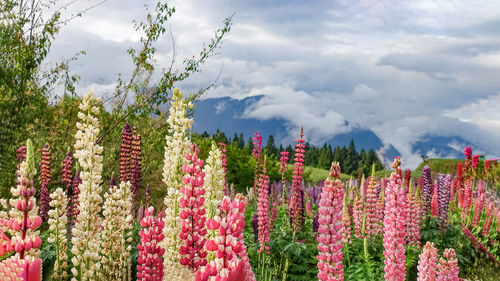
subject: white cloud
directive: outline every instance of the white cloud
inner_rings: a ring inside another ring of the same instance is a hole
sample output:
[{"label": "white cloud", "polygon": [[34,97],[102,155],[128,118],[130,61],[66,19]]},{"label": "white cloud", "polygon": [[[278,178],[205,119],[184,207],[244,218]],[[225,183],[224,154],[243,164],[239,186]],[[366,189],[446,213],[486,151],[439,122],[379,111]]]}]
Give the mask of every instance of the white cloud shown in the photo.
[{"label": "white cloud", "polygon": [[[414,151],[414,145],[426,136],[457,136],[467,141],[481,144],[492,153],[499,151],[500,107],[500,51],[497,27],[500,22],[500,2],[483,1],[479,4],[466,1],[334,1],[222,1],[181,0],[170,3],[176,7],[176,12],[169,22],[175,40],[177,56],[175,66],[180,67],[183,58],[198,53],[226,17],[235,12],[233,29],[216,56],[211,58],[202,68],[202,72],[177,85],[187,92],[196,90],[213,82],[223,70],[217,84],[205,97],[228,97],[240,99],[250,96],[264,95],[257,103],[249,106],[242,116],[260,119],[281,118],[289,123],[290,140],[295,139],[297,128],[303,125],[310,140],[319,143],[336,134],[346,132],[353,127],[369,128],[381,139],[386,150],[392,145],[401,152],[404,166],[414,168],[420,160],[420,154]],[[50,58],[56,60],[85,48],[89,53],[75,64],[74,71],[82,76],[81,88],[95,87],[95,91],[110,91],[118,73],[130,73],[131,65],[126,49],[131,45],[137,44],[138,36],[131,28],[131,19],[142,19],[145,14],[143,3],[154,6],[154,1],[116,1],[109,1],[68,25],[57,39]],[[157,43],[159,67],[169,67],[172,54],[172,43],[168,34]],[[450,143],[449,146],[460,150],[461,143]],[[431,150],[434,156],[447,156]]]}]

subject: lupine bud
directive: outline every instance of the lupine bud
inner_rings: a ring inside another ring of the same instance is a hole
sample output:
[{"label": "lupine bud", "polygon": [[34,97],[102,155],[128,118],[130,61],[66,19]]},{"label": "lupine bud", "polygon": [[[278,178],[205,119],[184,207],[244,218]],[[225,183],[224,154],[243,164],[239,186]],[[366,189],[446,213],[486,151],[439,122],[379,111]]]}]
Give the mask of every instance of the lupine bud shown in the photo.
[{"label": "lupine bud", "polygon": [[459,270],[458,261],[454,249],[445,249],[442,258],[441,257],[437,266],[438,270],[437,275],[437,281],[459,281]]}]

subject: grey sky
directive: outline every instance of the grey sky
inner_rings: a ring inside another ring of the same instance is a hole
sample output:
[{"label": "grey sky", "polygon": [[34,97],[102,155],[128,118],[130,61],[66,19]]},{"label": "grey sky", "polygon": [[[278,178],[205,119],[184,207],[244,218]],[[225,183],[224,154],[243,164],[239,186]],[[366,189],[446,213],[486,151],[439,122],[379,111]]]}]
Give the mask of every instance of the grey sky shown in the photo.
[{"label": "grey sky", "polygon": [[[283,118],[289,122],[292,136],[296,136],[296,129],[304,124],[306,135],[314,142],[321,142],[335,134],[349,131],[353,127],[370,128],[386,145],[391,144],[401,152],[407,167],[414,167],[420,160],[420,154],[413,151],[412,145],[425,135],[458,136],[485,149],[488,154],[497,156],[500,149],[500,18],[500,1],[244,1],[217,1],[185,0],[169,2],[178,9],[170,23],[176,44],[177,61],[198,52],[226,17],[234,13],[234,25],[219,54],[204,65],[203,71],[178,86],[184,91],[194,90],[213,81],[223,66],[223,71],[216,87],[208,93],[208,97],[223,97],[241,98],[254,95],[266,95],[256,104],[249,106],[242,116],[260,119]],[[112,89],[118,73],[130,73],[131,64],[126,51],[128,47],[136,45],[139,37],[133,30],[132,20],[144,18],[144,4],[154,5],[153,1],[109,0],[107,2],[67,25],[56,39],[50,58],[54,60],[69,56],[84,48],[88,54],[73,65],[74,71],[81,75],[80,91],[87,91],[91,86],[98,95]],[[169,36],[165,36],[158,44],[160,66],[168,66],[172,53],[172,44]],[[80,1],[80,7],[88,6],[97,1]],[[457,147],[467,145],[452,143]]]}]

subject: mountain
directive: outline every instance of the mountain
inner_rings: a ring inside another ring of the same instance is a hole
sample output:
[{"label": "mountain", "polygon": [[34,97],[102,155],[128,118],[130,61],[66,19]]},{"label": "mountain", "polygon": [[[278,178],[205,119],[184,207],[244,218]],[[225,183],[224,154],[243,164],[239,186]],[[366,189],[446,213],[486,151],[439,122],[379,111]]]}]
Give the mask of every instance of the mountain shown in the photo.
[{"label": "mountain", "polygon": [[[212,135],[218,129],[224,132],[226,136],[231,138],[235,133],[239,134],[242,133],[247,141],[256,131],[261,133],[264,143],[270,134],[274,135],[276,145],[282,144],[286,146],[293,143],[285,142],[296,138],[291,132],[293,138],[288,137],[293,127],[287,120],[276,118],[265,120],[261,120],[250,118],[243,118],[242,115],[249,106],[259,101],[263,96],[252,96],[240,100],[232,99],[228,97],[216,98],[209,98],[198,101],[196,105],[193,128],[195,132],[202,133],[205,131]],[[463,148],[468,142],[461,137],[451,136],[426,135],[418,140],[413,147],[413,152],[419,155],[427,155],[431,157],[450,158],[463,158]],[[338,145],[347,147],[351,139],[353,139],[358,150],[363,149],[367,150],[371,148],[377,151],[382,151],[383,143],[379,137],[369,129],[363,128],[353,128],[350,132],[335,135],[323,141],[330,144],[334,147]],[[392,162],[392,158],[401,154],[390,144],[383,149],[383,155],[380,155],[386,164]],[[314,144],[321,146],[324,142]]]},{"label": "mountain", "polygon": [[[194,131],[201,133],[205,131],[212,135],[218,129],[224,132],[227,137],[232,137],[236,132],[238,135],[242,132],[246,140],[254,135],[255,131],[261,133],[264,143],[271,134],[274,136],[276,144],[282,144],[285,146],[292,143],[286,143],[285,140],[289,135],[289,131],[292,127],[287,120],[274,118],[267,120],[261,120],[250,118],[243,118],[242,114],[247,107],[259,101],[262,96],[254,96],[245,98],[241,100],[232,99],[228,97],[203,99],[196,104],[193,127]],[[363,149],[367,150],[371,148],[378,150],[383,146],[382,141],[370,130],[359,128],[355,128],[348,133],[344,133],[336,135],[323,141],[334,147],[338,145],[347,147],[351,139],[353,139],[358,150]],[[400,155],[397,150],[391,146],[384,158],[392,159],[392,157]],[[315,145],[323,145],[321,143]]]}]

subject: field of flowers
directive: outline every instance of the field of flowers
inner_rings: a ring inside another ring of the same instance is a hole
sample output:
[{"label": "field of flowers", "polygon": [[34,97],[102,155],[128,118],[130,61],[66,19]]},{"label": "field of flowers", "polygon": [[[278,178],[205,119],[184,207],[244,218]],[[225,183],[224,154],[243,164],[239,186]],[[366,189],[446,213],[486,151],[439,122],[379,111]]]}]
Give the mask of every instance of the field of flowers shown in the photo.
[{"label": "field of flowers", "polygon": [[[242,280],[500,280],[500,208],[498,200],[500,167],[496,159],[482,161],[468,147],[464,150],[465,160],[459,163],[454,174],[436,174],[424,165],[420,177],[413,177],[410,170],[402,171],[400,159],[395,157],[390,177],[376,177],[374,167],[370,176],[347,180],[341,172],[339,163],[333,162],[327,177],[317,186],[304,181],[305,136],[300,131],[293,156],[284,150],[279,161],[281,176],[280,182],[271,182],[267,170],[271,162],[262,150],[262,137],[257,132],[253,138],[254,182],[244,193],[236,193],[228,177],[226,144],[212,142],[207,159],[201,159],[199,146],[191,140],[190,131],[193,120],[186,112],[194,105],[175,89],[169,109],[162,178],[163,186],[154,188],[165,190],[162,204],[154,204],[150,187],[141,185],[142,140],[137,129],[125,124],[120,145],[119,174],[107,179],[103,178],[105,152],[99,142],[101,132],[99,99],[90,92],[80,102],[73,147],[68,149],[64,161],[59,165],[51,161],[51,147],[48,143],[42,148],[40,158],[35,156],[35,147],[30,139],[17,150],[16,186],[11,188],[11,196],[1,200],[0,223],[0,280]],[[62,179],[59,187],[50,194],[51,169],[59,169]]]}]

